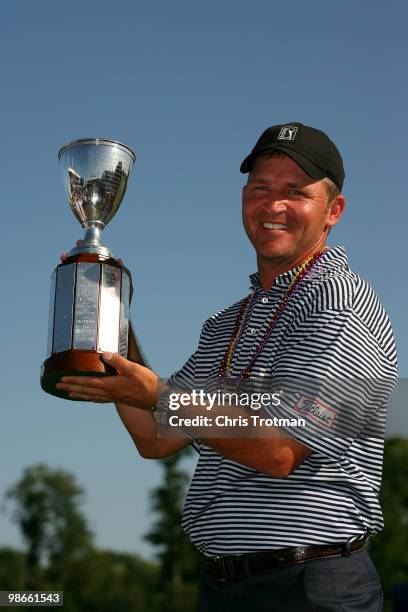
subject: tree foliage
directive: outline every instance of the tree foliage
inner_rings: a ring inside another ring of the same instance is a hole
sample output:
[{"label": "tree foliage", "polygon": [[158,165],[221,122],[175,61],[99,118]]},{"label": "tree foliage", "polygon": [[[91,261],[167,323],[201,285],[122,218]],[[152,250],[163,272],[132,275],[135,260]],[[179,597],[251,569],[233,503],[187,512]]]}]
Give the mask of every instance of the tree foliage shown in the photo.
[{"label": "tree foliage", "polygon": [[83,489],[77,485],[73,476],[69,473],[62,470],[52,470],[42,463],[26,468],[21,479],[6,492],[6,497],[13,505],[13,519],[19,526],[27,547],[27,581],[31,588],[37,588],[41,566],[45,564],[60,576],[71,560],[86,553],[91,549],[93,537],[88,527],[83,513],[79,508],[83,495]]},{"label": "tree foliage", "polygon": [[408,583],[408,439],[398,438],[386,439],[385,445],[382,484],[380,494],[380,503],[384,517],[384,530],[374,538],[370,546],[369,552],[380,576],[387,602],[390,600],[393,585],[404,582]]},{"label": "tree foliage", "polygon": [[53,470],[42,463],[26,468],[20,480],[7,490],[6,498],[12,506],[12,518],[18,525],[26,545],[26,553],[7,548],[0,548],[0,588],[12,590],[64,590],[64,611],[69,612],[126,612],[133,610],[140,612],[158,612],[155,602],[158,569],[155,564],[144,561],[135,555],[98,550],[94,546],[92,534],[88,527],[85,515],[80,508],[83,499],[84,491],[76,482],[73,475],[62,470]]},{"label": "tree foliage", "polygon": [[64,596],[64,608],[72,612],[128,612],[133,609],[137,612],[159,612],[154,605],[157,576],[157,568],[154,564],[143,560],[135,555],[101,550],[92,550],[84,558],[73,560],[63,582]]},{"label": "tree foliage", "polygon": [[[180,528],[183,501],[189,477],[180,464],[184,453],[162,459],[163,481],[150,495],[154,518],[152,527],[146,538],[155,547],[158,564],[147,562],[136,555],[97,549],[81,508],[84,493],[72,474],[40,464],[26,468],[21,479],[7,490],[7,498],[12,507],[12,517],[17,522],[26,545],[26,552],[21,552],[8,547],[0,548],[0,588],[4,590],[64,590],[64,612],[130,612],[193,612],[196,608],[199,557]],[[385,441],[383,480],[380,497],[385,523],[385,530],[372,540],[370,554],[379,572],[386,596],[386,610],[391,610],[390,598],[394,585],[408,581],[408,439],[394,438]]]},{"label": "tree foliage", "polygon": [[182,458],[186,455],[185,451],[160,460],[164,471],[162,484],[151,492],[151,506],[156,518],[150,531],[145,538],[156,547],[159,564],[159,598],[160,609],[164,612],[175,612],[192,611],[196,608],[197,586],[200,563],[199,556],[180,527],[184,498],[189,476],[180,466]]},{"label": "tree foliage", "polygon": [[0,550],[0,590],[23,590],[24,588],[26,576],[26,554],[8,547],[2,547]]},{"label": "tree foliage", "polygon": [[182,508],[188,476],[179,467],[180,457],[175,455],[162,461],[164,472],[163,484],[152,492],[152,507],[156,516],[156,521],[147,537],[156,546],[159,565],[142,560],[136,555],[98,550],[94,546],[93,537],[81,508],[84,492],[71,474],[62,470],[54,470],[41,463],[26,468],[20,480],[11,486],[6,493],[6,498],[12,507],[12,519],[18,524],[26,546],[25,554],[5,547],[0,550],[0,588],[64,591],[64,609],[68,612],[126,612],[133,610],[140,612],[192,612],[195,608],[198,559],[180,526]]}]

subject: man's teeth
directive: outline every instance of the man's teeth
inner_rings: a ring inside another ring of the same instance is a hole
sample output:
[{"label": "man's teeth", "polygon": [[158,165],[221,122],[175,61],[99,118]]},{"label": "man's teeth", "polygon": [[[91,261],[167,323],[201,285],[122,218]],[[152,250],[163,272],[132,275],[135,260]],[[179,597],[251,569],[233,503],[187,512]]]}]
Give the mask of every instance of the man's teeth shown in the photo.
[{"label": "man's teeth", "polygon": [[283,224],[275,223],[267,223],[263,222],[262,225],[265,229],[269,229],[278,230],[287,229],[287,225]]}]

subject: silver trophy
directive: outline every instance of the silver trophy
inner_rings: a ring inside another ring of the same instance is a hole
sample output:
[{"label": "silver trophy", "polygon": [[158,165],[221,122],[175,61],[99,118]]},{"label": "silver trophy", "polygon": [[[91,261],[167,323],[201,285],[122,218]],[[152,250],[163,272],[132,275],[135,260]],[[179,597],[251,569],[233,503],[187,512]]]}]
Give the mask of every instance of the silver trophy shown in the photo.
[{"label": "silver trophy", "polygon": [[47,358],[42,367],[41,384],[44,391],[70,400],[65,392],[54,388],[63,375],[108,375],[116,373],[100,359],[103,352],[108,351],[128,357],[129,311],[132,289],[131,274],[101,241],[101,232],[117,212],[125,193],[135,158],[133,151],[119,142],[102,139],[81,139],[69,143],[60,149],[58,155],[62,170],[64,184],[70,208],[85,230],[83,244],[71,250],[68,257],[55,269],[51,279],[51,288]]}]

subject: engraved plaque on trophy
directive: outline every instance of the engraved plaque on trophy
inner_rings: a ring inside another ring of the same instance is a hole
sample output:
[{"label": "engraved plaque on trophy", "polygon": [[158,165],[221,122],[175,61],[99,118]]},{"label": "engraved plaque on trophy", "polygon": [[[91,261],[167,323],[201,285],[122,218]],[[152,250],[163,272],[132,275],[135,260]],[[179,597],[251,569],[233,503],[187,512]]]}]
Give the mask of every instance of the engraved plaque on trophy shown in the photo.
[{"label": "engraved plaque on trophy", "polygon": [[112,375],[116,372],[102,361],[101,356],[105,350],[127,357],[130,328],[129,311],[132,289],[132,283],[129,271],[110,251],[101,241],[101,232],[117,211],[124,196],[135,158],[133,151],[119,142],[103,139],[81,139],[69,143],[60,149],[58,154],[70,208],[85,230],[84,240],[81,246],[73,248],[66,259],[54,270],[51,281],[47,358],[42,366],[41,385],[44,391],[59,397],[70,399],[66,393],[54,387],[64,375]]}]

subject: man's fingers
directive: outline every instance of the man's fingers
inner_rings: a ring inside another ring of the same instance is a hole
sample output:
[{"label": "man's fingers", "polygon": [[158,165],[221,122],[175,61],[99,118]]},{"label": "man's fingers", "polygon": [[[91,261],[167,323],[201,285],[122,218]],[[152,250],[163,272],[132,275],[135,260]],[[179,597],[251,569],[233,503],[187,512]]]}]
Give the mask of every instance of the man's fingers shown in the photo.
[{"label": "man's fingers", "polygon": [[101,390],[105,387],[105,377],[94,377],[72,376],[66,376],[60,379],[62,380],[56,386],[61,385],[72,386],[74,385],[85,389],[94,388]]},{"label": "man's fingers", "polygon": [[86,386],[75,385],[59,383],[57,386],[57,388],[74,394],[93,398],[100,397],[107,397],[106,393],[104,393],[104,390],[98,389],[93,389]]},{"label": "man's fingers", "polygon": [[[62,262],[69,256],[68,252],[64,251],[60,256],[60,259]],[[84,241],[81,239],[76,241],[76,246],[80,247],[83,245]]]},{"label": "man's fingers", "polygon": [[102,403],[113,402],[123,403],[149,409],[157,402],[158,390],[158,379],[156,374],[143,366],[134,363],[114,353],[107,352],[103,354],[104,361],[118,371],[118,376],[63,376],[56,386],[58,390],[63,390],[73,399]]},{"label": "man's fingers", "polygon": [[112,403],[113,400],[107,397],[103,396],[96,396],[82,395],[84,394],[70,392],[68,394],[71,399],[73,399],[91,402],[96,403]]},{"label": "man's fingers", "polygon": [[95,401],[112,402],[113,400],[110,396],[109,390],[100,386],[102,381],[95,379],[89,379],[94,381],[94,385],[88,383],[84,384],[84,377],[82,381],[77,383],[67,382],[61,382],[56,385],[56,388],[65,391],[74,399],[82,399],[85,401]]}]

